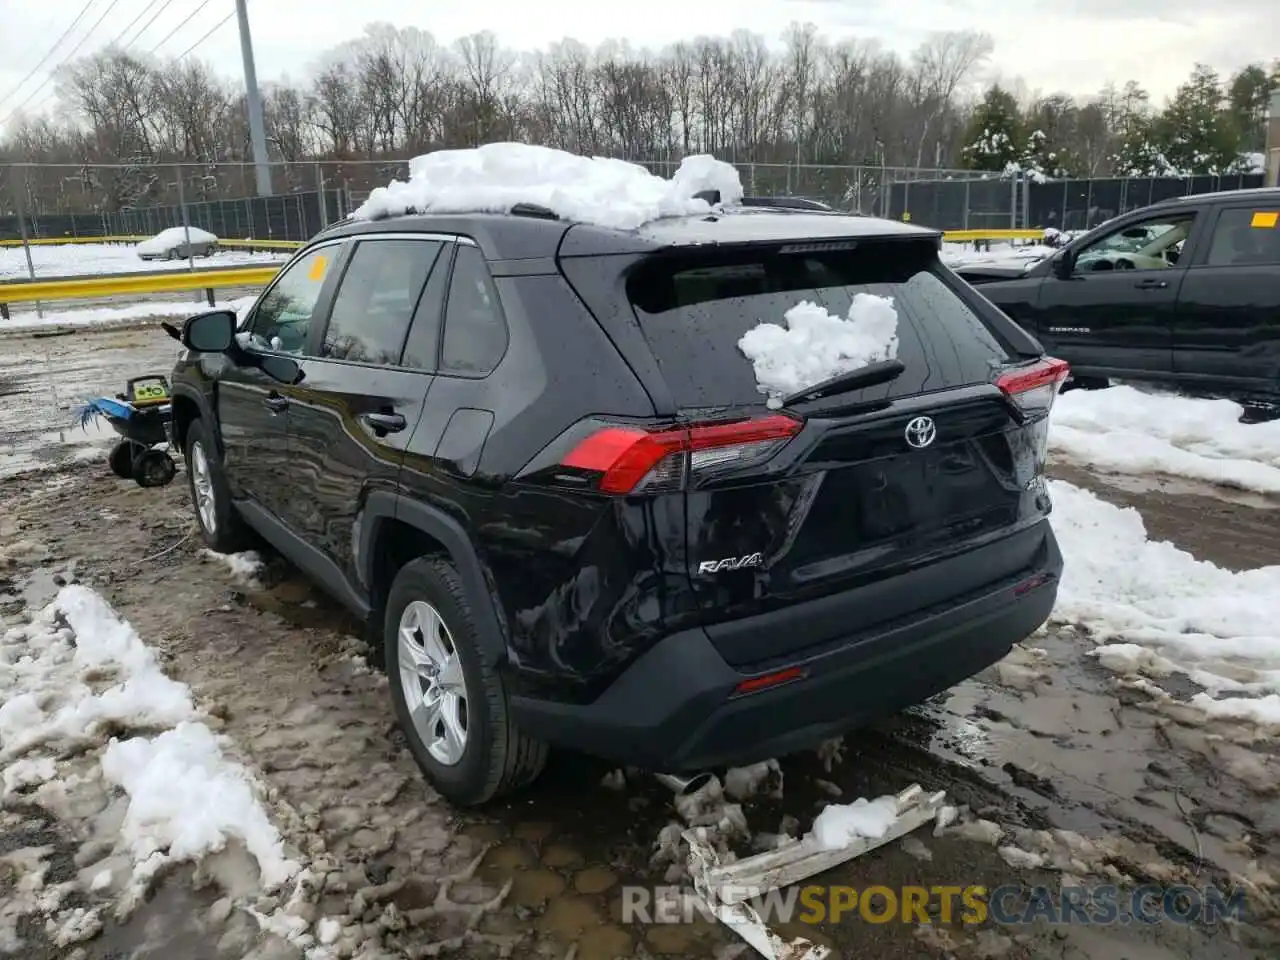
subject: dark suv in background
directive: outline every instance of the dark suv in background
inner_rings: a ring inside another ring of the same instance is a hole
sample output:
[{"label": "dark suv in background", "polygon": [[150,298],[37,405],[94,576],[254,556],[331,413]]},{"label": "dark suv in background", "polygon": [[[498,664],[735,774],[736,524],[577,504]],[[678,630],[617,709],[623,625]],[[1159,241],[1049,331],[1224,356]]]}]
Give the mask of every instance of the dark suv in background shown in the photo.
[{"label": "dark suv in background", "polygon": [[[777,205],[777,201],[619,231],[561,220],[545,209],[520,205],[507,215],[412,216],[336,225],[301,249],[242,318],[216,311],[188,319],[173,384],[174,439],[184,452],[201,530],[213,550],[237,550],[252,529],[373,627],[383,645],[395,708],[416,759],[439,791],[458,804],[476,803],[533,779],[552,744],[663,772],[682,773],[785,754],[918,702],[993,663],[1048,618],[1061,568],[1043,476],[1048,411],[1067,369],[939,263],[939,233],[891,222]],[[807,299],[843,316],[859,291],[893,297],[899,317],[899,355],[768,407],[738,341],[747,330]]]},{"label": "dark suv in background", "polygon": [[1179,198],[1128,213],[1100,226],[1029,269],[975,263],[957,267],[957,273],[1072,366],[1073,377],[1096,385],[1113,378],[1173,386],[1187,392],[1231,397],[1247,405],[1280,412],[1280,188],[1229,191]]}]

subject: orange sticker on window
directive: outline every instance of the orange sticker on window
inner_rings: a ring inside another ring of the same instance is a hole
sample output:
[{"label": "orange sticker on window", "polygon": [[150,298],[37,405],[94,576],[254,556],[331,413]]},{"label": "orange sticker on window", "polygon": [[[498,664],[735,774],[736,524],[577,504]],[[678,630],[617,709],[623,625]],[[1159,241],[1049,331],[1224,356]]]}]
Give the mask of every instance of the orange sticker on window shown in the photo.
[{"label": "orange sticker on window", "polygon": [[327,265],[327,258],[323,255],[317,256],[308,274],[308,279],[312,281],[321,281],[324,277]]},{"label": "orange sticker on window", "polygon": [[1268,212],[1254,212],[1251,222],[1251,227],[1256,228],[1276,228],[1280,218],[1280,212],[1276,211]]}]

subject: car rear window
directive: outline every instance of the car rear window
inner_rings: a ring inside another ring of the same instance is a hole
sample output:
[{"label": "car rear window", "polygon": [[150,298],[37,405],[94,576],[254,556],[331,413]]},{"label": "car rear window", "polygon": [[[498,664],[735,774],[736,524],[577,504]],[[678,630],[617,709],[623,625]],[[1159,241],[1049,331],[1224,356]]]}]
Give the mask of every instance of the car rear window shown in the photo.
[{"label": "car rear window", "polygon": [[892,299],[898,315],[898,357],[907,370],[892,383],[867,389],[866,398],[903,396],[989,381],[995,367],[1011,359],[1005,348],[944,277],[933,242],[883,241],[857,244],[850,249],[756,248],[734,251],[692,251],[655,255],[629,275],[626,293],[678,406],[697,407],[763,402],[752,363],[736,345],[746,332],[763,322],[785,325],[785,312],[805,300],[841,317],[846,317],[854,296],[862,292]]}]

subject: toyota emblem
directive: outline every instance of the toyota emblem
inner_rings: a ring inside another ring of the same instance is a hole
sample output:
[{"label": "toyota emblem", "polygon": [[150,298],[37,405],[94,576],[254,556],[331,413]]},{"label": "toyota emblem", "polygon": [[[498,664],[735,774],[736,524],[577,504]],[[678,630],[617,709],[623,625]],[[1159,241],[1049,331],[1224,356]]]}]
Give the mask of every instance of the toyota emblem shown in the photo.
[{"label": "toyota emblem", "polygon": [[905,438],[910,447],[919,449],[927,447],[933,443],[936,437],[936,425],[933,419],[927,416],[922,416],[912,419],[907,425],[905,431]]}]

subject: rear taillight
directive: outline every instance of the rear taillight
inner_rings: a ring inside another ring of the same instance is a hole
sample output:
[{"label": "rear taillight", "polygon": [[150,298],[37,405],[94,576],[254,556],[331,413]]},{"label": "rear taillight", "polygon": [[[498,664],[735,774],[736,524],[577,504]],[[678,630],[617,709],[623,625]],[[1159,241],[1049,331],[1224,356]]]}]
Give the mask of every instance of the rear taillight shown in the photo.
[{"label": "rear taillight", "polygon": [[1069,373],[1069,366],[1066,361],[1049,357],[1029,366],[1005,372],[997,378],[996,385],[1025,413],[1030,415],[1049,411],[1058,392]]},{"label": "rear taillight", "polygon": [[688,477],[724,468],[736,468],[764,461],[800,431],[802,423],[791,416],[778,414],[736,422],[699,424],[650,430],[632,426],[605,426],[585,437],[559,460],[560,467],[583,471],[594,476],[594,486],[598,491],[614,494],[670,492],[683,489]]}]

